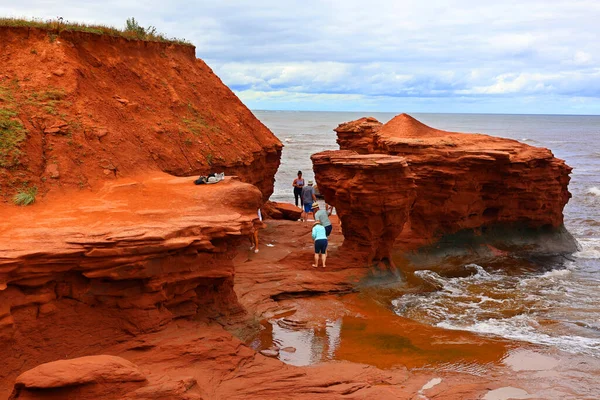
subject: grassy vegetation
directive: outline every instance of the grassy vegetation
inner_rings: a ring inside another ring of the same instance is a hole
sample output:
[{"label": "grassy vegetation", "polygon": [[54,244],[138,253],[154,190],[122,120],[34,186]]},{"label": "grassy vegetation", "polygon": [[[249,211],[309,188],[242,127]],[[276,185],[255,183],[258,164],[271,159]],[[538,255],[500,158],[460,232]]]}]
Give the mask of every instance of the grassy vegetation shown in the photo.
[{"label": "grassy vegetation", "polygon": [[19,146],[26,138],[27,131],[18,118],[15,110],[16,106],[12,92],[9,87],[0,86],[0,167],[9,168],[18,164],[18,158],[20,154]]},{"label": "grassy vegetation", "polygon": [[196,136],[200,136],[202,132],[209,129],[209,126],[203,118],[200,116],[192,119],[182,118],[182,121],[188,130]]},{"label": "grassy vegetation", "polygon": [[50,40],[54,41],[59,33],[64,31],[83,32],[120,37],[137,40],[161,42],[174,43],[192,46],[190,42],[184,39],[170,38],[160,32],[153,26],[146,27],[140,26],[138,21],[133,18],[127,19],[126,23],[123,29],[102,25],[91,25],[66,21],[61,18],[54,20],[28,19],[6,18],[0,18],[0,27],[26,27],[44,29],[49,31]]},{"label": "grassy vegetation", "polygon": [[20,153],[18,147],[21,142],[25,140],[27,131],[26,130],[19,120],[16,119],[17,113],[8,109],[0,109],[0,167],[12,167],[18,163],[18,157]]},{"label": "grassy vegetation", "polygon": [[17,205],[26,206],[34,203],[36,198],[37,192],[37,187],[30,187],[23,190],[17,193],[13,198],[13,202]]},{"label": "grassy vegetation", "polygon": [[53,100],[57,101],[62,100],[66,97],[66,93],[63,89],[50,87],[49,89],[44,92],[39,96],[41,101],[48,100]]},{"label": "grassy vegetation", "polygon": [[191,102],[188,102],[187,106],[189,117],[187,118],[182,118],[183,123],[187,129],[189,131],[196,136],[200,136],[204,132],[209,131],[213,132],[217,132],[220,130],[218,126],[207,123],[203,116],[196,109]]},{"label": "grassy vegetation", "polygon": [[67,95],[64,90],[59,88],[49,87],[48,89],[40,93],[33,91],[28,93],[28,96],[26,104],[37,108],[41,108],[47,114],[55,116],[59,115],[56,107],[60,105],[70,105],[70,103],[62,101]]}]

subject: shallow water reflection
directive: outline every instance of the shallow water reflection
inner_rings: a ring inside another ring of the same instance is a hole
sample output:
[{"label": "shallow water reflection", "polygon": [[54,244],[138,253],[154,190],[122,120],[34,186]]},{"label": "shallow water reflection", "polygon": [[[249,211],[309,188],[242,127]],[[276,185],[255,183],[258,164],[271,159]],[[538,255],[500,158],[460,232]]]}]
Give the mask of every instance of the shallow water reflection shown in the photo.
[{"label": "shallow water reflection", "polygon": [[[487,364],[500,362],[506,352],[506,342],[474,335],[468,332],[450,331],[426,325],[398,316],[379,302],[363,295],[353,294],[332,301],[340,303],[339,307],[345,309],[345,315],[334,319],[319,319],[309,322],[300,320],[299,316],[292,315],[263,322],[263,329],[251,344],[255,350],[272,349],[279,349],[279,359],[289,364],[300,366],[313,364],[324,361],[343,360],[374,365],[384,369],[402,366],[410,368],[430,368],[443,367],[449,371],[453,369],[463,372],[478,374],[484,373]],[[304,304],[310,300],[297,299],[298,309],[305,309]]]},{"label": "shallow water reflection", "polygon": [[258,350],[273,348],[279,349],[279,359],[291,365],[302,366],[314,364],[321,361],[334,360],[341,341],[340,337],[342,324],[342,318],[335,320],[326,322],[325,326],[309,328],[289,323],[286,318],[281,318],[276,320],[266,321],[263,325],[264,329],[261,333],[259,337],[252,342],[250,346]]}]

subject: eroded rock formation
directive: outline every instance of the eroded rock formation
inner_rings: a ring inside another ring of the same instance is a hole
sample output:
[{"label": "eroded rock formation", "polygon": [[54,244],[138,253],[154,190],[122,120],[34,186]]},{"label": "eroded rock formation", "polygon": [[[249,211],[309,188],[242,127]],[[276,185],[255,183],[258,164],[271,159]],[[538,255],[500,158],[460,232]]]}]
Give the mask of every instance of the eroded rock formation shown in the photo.
[{"label": "eroded rock formation", "polygon": [[[236,246],[249,234],[256,220],[256,211],[261,203],[261,193],[256,187],[229,178],[215,185],[194,186],[190,178],[177,178],[159,172],[139,179],[125,178],[109,182],[93,197],[81,192],[28,208],[13,207],[11,215],[0,223],[0,331],[4,344],[0,352],[8,372],[17,365],[27,368],[53,359],[58,355],[86,355],[92,349],[125,340],[133,335],[160,329],[175,318],[190,317],[210,320],[243,313],[233,290],[233,258]],[[38,343],[53,343],[50,347]]]},{"label": "eroded rock formation", "polygon": [[[291,311],[290,305],[280,305],[278,300],[317,293],[348,292],[365,270],[349,259],[336,271],[316,272],[309,268],[312,255],[302,238],[309,236],[309,227],[296,223],[271,234],[271,242],[285,236],[287,246],[273,245],[271,262],[243,260],[245,267],[235,275],[236,258],[247,245],[246,237],[257,224],[256,211],[271,192],[282,145],[219,80],[202,61],[195,59],[193,47],[134,41],[86,33],[0,28],[0,102],[11,139],[0,151],[0,188],[6,199],[25,185],[39,189],[35,205],[23,208],[0,204],[0,379],[0,398],[39,399],[113,399],[324,398],[415,398],[432,375],[428,372],[407,382],[411,373],[402,367],[388,371],[350,362],[333,362],[311,367],[296,367],[262,356],[224,329],[247,329],[252,319]],[[342,175],[350,168],[369,182],[365,183],[345,174],[350,189],[363,191],[360,199],[335,188],[332,194],[348,199],[353,207],[363,200],[387,213],[377,217],[375,207],[358,212],[359,218],[371,220],[355,239],[358,246],[367,246],[368,238],[379,238],[384,246],[368,247],[374,255],[384,258],[407,217],[417,189],[414,183],[417,177],[402,157],[391,155],[358,155],[348,152],[342,158],[326,155]],[[480,378],[479,386],[449,377],[443,392],[448,398],[463,392],[479,398],[488,381]],[[242,180],[230,177],[215,185],[193,186],[192,179],[178,176],[223,171]],[[385,194],[379,188],[389,175],[402,184]]]},{"label": "eroded rock formation", "polygon": [[368,251],[370,258],[381,259],[389,259],[391,247],[407,221],[416,193],[415,177],[404,158],[382,154],[358,154],[354,151],[343,150],[318,153],[312,157],[315,174],[318,180],[320,189],[326,200],[335,199],[331,204],[335,205],[343,227],[346,246],[351,250]]},{"label": "eroded rock formation", "polygon": [[0,150],[0,195],[9,198],[24,185],[37,187],[39,195],[64,188],[96,188],[106,180],[154,171],[161,171],[180,176],[200,175],[224,171],[260,188],[265,202],[273,191],[274,176],[279,164],[282,144],[241,102],[201,59],[196,59],[194,47],[167,43],[145,42],[89,33],[65,31],[58,33],[39,29],[1,27],[0,32],[0,107],[7,112],[0,116],[2,125],[7,127]]},{"label": "eroded rock formation", "polygon": [[[405,159],[404,170],[413,177],[416,188],[416,198],[413,185],[402,185],[396,176],[378,177],[379,186],[369,188],[385,196],[391,189],[398,196],[416,199],[409,205],[410,213],[407,223],[400,221],[399,229],[392,230],[395,237],[388,236],[382,245],[386,250],[397,239],[404,249],[412,249],[438,241],[446,235],[469,231],[479,234],[489,228],[501,227],[502,231],[529,230],[550,233],[560,231],[563,221],[562,211],[570,196],[568,189],[571,168],[562,160],[555,158],[549,149],[530,146],[517,141],[480,134],[468,134],[442,131],[429,127],[403,113],[384,125],[372,118],[364,118],[340,125],[336,130],[341,151],[319,153],[312,156],[317,181],[328,203],[336,206],[342,220],[344,233],[349,245],[366,248],[372,256],[377,249],[367,248],[366,242],[381,240],[379,235],[367,240],[357,240],[356,231],[365,231],[367,223],[361,214],[363,209],[379,210],[380,218],[386,218],[388,210],[377,202],[373,208],[368,197],[364,197],[362,202],[347,203],[347,192],[360,197],[362,183],[357,185],[351,179],[361,167],[340,167],[340,163],[332,160],[346,157],[348,150],[363,154],[385,154]],[[562,249],[574,251],[575,242],[567,240]]]},{"label": "eroded rock formation", "polygon": [[302,210],[294,205],[293,204],[276,202],[271,201],[267,201],[263,206],[262,210],[265,217],[273,219],[283,219],[287,220],[296,221],[301,217]]}]

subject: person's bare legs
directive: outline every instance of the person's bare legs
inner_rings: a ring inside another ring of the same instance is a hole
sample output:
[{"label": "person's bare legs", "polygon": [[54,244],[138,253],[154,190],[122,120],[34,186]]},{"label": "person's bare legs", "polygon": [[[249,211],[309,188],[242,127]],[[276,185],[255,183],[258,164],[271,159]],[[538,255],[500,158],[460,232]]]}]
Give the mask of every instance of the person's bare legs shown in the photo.
[{"label": "person's bare legs", "polygon": [[317,253],[315,253],[314,258],[314,264],[312,265],[314,268],[318,268],[319,254]]},{"label": "person's bare legs", "polygon": [[327,251],[324,251],[326,252],[321,255],[322,257],[322,267],[325,268],[326,266]]},{"label": "person's bare legs", "polygon": [[248,237],[250,244],[251,244],[250,249],[251,250],[255,249],[256,246],[254,240],[254,232],[252,232]]},{"label": "person's bare legs", "polygon": [[258,228],[257,230],[256,228],[253,234],[254,242],[255,249],[254,247],[254,252],[257,253],[259,252],[258,246],[259,240],[258,238],[259,236]]}]

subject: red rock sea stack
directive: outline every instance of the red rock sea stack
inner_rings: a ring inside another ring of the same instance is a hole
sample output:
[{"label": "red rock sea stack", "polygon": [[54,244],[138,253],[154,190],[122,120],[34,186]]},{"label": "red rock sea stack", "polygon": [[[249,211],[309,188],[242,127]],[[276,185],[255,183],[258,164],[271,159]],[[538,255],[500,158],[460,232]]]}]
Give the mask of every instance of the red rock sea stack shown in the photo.
[{"label": "red rock sea stack", "polygon": [[[371,257],[378,258],[395,244],[404,250],[412,250],[443,241],[452,235],[469,232],[475,235],[498,230],[500,236],[509,235],[493,245],[525,244],[526,239],[513,241],[515,235],[524,237],[534,231],[546,238],[556,233],[565,234],[566,239],[559,250],[573,251],[575,244],[563,230],[563,209],[570,197],[568,186],[571,169],[563,160],[555,158],[550,150],[531,146],[512,140],[485,135],[448,132],[429,127],[406,114],[400,114],[384,125],[373,118],[364,118],[340,125],[336,130],[341,150],[318,153],[312,156],[317,183],[327,202],[337,207],[348,247],[361,248]],[[412,177],[410,182],[399,178],[394,167],[388,172],[368,166],[362,168],[352,163],[358,153],[366,158],[384,154],[395,157],[404,175]],[[387,217],[389,210],[381,200],[389,195],[406,204],[407,221]],[[389,222],[382,225],[379,233],[374,234],[368,227],[371,218]]]}]

